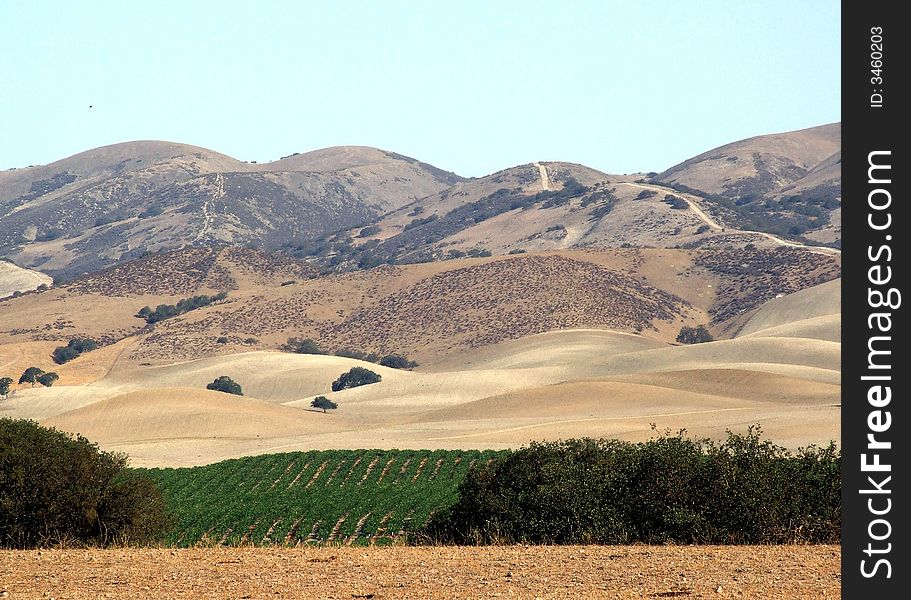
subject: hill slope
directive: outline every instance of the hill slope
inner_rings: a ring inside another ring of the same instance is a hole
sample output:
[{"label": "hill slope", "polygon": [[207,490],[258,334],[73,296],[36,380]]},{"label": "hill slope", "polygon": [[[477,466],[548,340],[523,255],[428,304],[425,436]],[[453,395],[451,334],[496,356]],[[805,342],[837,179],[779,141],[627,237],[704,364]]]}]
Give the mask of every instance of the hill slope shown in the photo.
[{"label": "hill slope", "polygon": [[654,182],[693,192],[704,197],[714,213],[728,225],[793,237],[802,236],[812,240],[836,245],[840,240],[841,146],[840,122],[792,132],[754,137],[716,148],[674,166],[653,178]]},{"label": "hill slope", "polygon": [[372,148],[343,147],[290,156],[267,164],[249,164],[202,148],[166,142],[143,141],[118,144],[85,152],[50,165],[0,172],[0,254],[15,258],[18,264],[69,277],[94,270],[151,251],[214,243],[276,247],[318,237],[326,233],[369,221],[386,212],[461,181],[460,177],[407,157]]}]

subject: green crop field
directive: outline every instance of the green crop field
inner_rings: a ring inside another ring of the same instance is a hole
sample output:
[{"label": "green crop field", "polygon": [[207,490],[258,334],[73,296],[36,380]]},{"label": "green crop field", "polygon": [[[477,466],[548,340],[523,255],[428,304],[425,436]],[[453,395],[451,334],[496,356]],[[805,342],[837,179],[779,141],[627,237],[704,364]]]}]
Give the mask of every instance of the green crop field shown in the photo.
[{"label": "green crop field", "polygon": [[243,458],[195,468],[142,470],[157,483],[175,520],[174,527],[165,542],[179,546],[227,544],[286,545],[332,543],[363,544],[388,543],[407,530],[421,528],[435,511],[449,506],[457,500],[457,486],[471,466],[488,462],[500,453],[493,451],[454,451],[336,450],[277,454]]}]

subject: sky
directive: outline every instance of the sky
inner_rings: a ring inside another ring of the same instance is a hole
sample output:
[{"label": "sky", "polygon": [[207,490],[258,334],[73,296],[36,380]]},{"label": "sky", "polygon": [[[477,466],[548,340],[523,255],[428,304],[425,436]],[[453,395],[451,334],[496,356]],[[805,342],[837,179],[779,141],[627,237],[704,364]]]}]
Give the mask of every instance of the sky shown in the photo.
[{"label": "sky", "polygon": [[611,173],[660,171],[711,148],[750,136],[811,127],[840,120],[840,2],[833,0],[679,1],[675,0],[509,1],[231,1],[81,2],[0,0],[0,169],[48,163],[94,147],[131,140],[158,139],[203,146],[243,160],[265,162],[298,152],[339,145],[368,145],[398,152],[465,176],[480,176],[511,166],[541,160],[577,162]]}]

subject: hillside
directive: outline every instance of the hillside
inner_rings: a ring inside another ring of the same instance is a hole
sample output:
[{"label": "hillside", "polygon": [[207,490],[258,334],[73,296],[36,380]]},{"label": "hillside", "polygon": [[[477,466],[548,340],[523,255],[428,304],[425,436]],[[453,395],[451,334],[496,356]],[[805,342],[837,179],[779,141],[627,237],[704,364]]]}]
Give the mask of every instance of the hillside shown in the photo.
[{"label": "hillside", "polygon": [[515,166],[477,179],[468,179],[396,153],[366,147],[344,146],[294,154],[265,164],[247,163],[203,148],[166,142],[129,142],[91,150],[51,164],[0,172],[0,255],[65,280],[154,252],[191,246],[221,244],[285,250],[328,271],[344,271],[386,264],[407,264],[455,258],[579,248],[772,247],[797,243],[838,247],[840,238],[840,127],[832,125],[738,141],[690,159],[648,180],[642,175],[611,175],[574,163],[549,161]]},{"label": "hillside", "polygon": [[38,271],[23,268],[7,261],[0,260],[0,299],[16,294],[34,290],[41,286],[48,286],[53,283],[53,279],[45,274]]},{"label": "hillside", "polygon": [[772,249],[786,242],[760,233],[722,226],[701,210],[704,200],[662,185],[644,183],[642,176],[610,175],[579,165],[555,161],[517,166],[482,178],[465,181],[388,213],[369,225],[336,233],[310,243],[293,246],[293,253],[331,271],[367,268],[381,264],[405,264],[474,256],[502,255],[574,248],[608,248],[631,247],[653,248],[742,247],[749,245]]},{"label": "hillside", "polygon": [[[717,334],[734,333],[747,316],[766,301],[840,276],[839,258],[795,249],[762,250],[757,248],[673,250],[631,248],[599,251],[564,250],[472,259],[466,258],[321,275],[305,264],[281,254],[242,249],[205,247],[184,249],[124,263],[37,294],[2,301],[0,313],[0,344],[54,341],[63,343],[75,336],[89,336],[108,344],[128,337],[131,350],[124,355],[137,362],[169,362],[248,350],[277,348],[291,337],[312,338],[329,351],[344,349],[381,354],[403,353],[425,363],[453,352],[554,330],[584,328],[619,330],[672,342],[681,326],[707,323]],[[228,292],[226,300],[149,325],[135,314],[144,306],[174,305],[183,298]]]},{"label": "hillside", "polygon": [[651,181],[700,195],[713,214],[728,226],[761,231],[838,246],[840,239],[841,155],[840,122],[792,132],[754,137],[716,148],[685,161],[655,176]]},{"label": "hillside", "polygon": [[141,255],[145,252],[216,243],[226,243],[270,248],[317,238],[329,232],[370,221],[383,214],[463,180],[455,175],[396,153],[362,147],[341,147],[294,155],[266,164],[247,163],[198,147],[166,142],[143,141],[118,144],[92,150],[43,166],[0,172],[0,256],[8,256],[21,265],[68,278]]}]

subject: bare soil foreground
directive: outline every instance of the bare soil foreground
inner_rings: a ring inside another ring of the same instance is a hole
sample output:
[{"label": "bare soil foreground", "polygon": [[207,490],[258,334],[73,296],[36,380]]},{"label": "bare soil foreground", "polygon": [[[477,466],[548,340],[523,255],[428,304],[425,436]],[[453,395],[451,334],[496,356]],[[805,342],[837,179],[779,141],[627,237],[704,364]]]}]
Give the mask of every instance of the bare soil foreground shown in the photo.
[{"label": "bare soil foreground", "polygon": [[436,599],[506,598],[588,599],[593,598],[737,598],[790,599],[838,598],[840,594],[840,546],[642,546],[374,547],[268,548],[64,550],[0,551],[0,596],[10,600],[30,598],[85,599],[207,598]]}]

